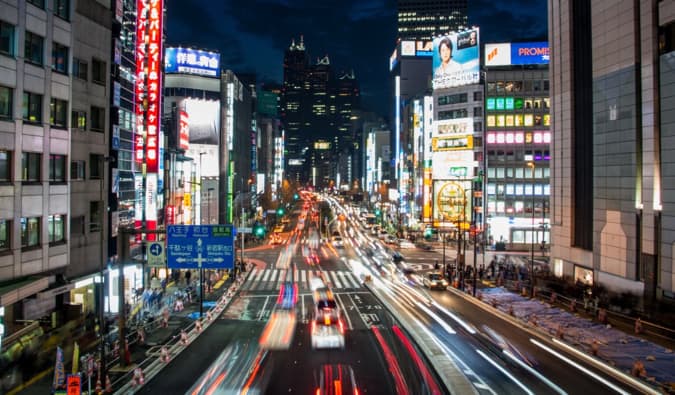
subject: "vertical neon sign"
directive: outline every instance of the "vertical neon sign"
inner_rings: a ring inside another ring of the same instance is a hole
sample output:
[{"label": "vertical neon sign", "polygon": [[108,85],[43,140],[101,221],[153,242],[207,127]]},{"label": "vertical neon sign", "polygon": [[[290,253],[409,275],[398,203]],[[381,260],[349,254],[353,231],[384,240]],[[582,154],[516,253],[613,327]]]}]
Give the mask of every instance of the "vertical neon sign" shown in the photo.
[{"label": "vertical neon sign", "polygon": [[[161,89],[163,0],[137,0],[136,51],[135,57],[136,63],[135,97],[136,119],[136,133],[134,141],[135,161],[142,164],[142,170],[145,181],[145,210],[146,230],[157,229],[157,175],[159,168],[159,157],[161,110]],[[137,228],[141,225],[137,214],[136,219]],[[149,240],[153,240],[155,235],[150,235]]]}]

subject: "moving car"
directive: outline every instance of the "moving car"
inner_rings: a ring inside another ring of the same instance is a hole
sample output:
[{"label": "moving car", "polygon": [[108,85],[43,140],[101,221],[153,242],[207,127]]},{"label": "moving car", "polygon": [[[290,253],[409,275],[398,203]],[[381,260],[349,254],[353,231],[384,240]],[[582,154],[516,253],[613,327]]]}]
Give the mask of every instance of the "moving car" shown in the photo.
[{"label": "moving car", "polygon": [[345,328],[341,317],[339,308],[330,289],[326,288],[317,288],[313,294],[315,304],[314,318],[311,323],[311,341],[313,349],[332,348],[344,348],[345,344]]},{"label": "moving car", "polygon": [[337,248],[341,248],[345,246],[344,245],[343,240],[341,236],[334,236],[331,238],[331,242],[333,246]]},{"label": "moving car", "polygon": [[357,395],[360,393],[357,386],[354,372],[351,366],[343,364],[334,364],[330,365],[326,364],[321,366],[321,368],[315,373],[314,377],[318,380],[316,392],[317,395],[335,395],[339,394],[348,395]]},{"label": "moving car", "polygon": [[448,283],[444,278],[442,274],[438,272],[431,272],[425,274],[423,278],[423,285],[430,289],[447,289]]}]

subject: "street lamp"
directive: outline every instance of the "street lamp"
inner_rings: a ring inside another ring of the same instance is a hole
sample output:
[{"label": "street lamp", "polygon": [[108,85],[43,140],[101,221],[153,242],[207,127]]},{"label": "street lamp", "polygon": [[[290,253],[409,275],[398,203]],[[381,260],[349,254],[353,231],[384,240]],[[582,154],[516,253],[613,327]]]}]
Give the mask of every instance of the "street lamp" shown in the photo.
[{"label": "street lamp", "polygon": [[526,164],[531,170],[531,181],[532,213],[532,218],[531,241],[531,248],[530,271],[530,296],[533,297],[534,295],[534,251],[535,239],[534,235],[535,231],[535,187],[534,183],[535,175],[535,165],[533,161],[531,161]]}]

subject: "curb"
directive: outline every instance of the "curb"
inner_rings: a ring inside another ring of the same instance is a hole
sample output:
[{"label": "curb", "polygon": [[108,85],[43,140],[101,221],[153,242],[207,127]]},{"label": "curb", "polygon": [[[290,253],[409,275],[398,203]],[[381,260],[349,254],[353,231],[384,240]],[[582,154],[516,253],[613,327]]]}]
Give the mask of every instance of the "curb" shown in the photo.
[{"label": "curb", "polygon": [[[397,320],[405,330],[413,339],[416,345],[420,348],[427,359],[431,364],[445,387],[450,393],[473,394],[478,394],[478,392],[461,370],[451,358],[446,355],[448,364],[441,364],[439,360],[441,355],[446,354],[436,346],[428,344],[425,340],[422,335],[413,330],[413,325],[399,315],[395,315]],[[380,301],[391,312],[397,311],[389,303],[380,297],[378,293],[374,291],[369,283],[364,283],[365,286],[378,301]]]},{"label": "curb", "polygon": [[636,390],[646,393],[660,394],[661,393],[657,388],[638,380],[618,369],[609,365],[604,361],[594,356],[589,355],[570,344],[554,337],[540,329],[534,329],[521,320],[512,316],[485,302],[479,300],[463,292],[452,287],[448,287],[447,290],[480,308],[487,312],[491,313],[498,316],[504,320],[522,329],[531,335],[545,342],[549,345],[561,351],[568,352],[574,352],[579,356],[583,358],[589,363],[612,377]]},{"label": "curb", "polygon": [[[169,358],[166,362],[162,361],[161,353],[157,356],[151,356],[145,360],[152,359],[146,367],[144,372],[145,378],[144,383],[136,386],[132,386],[131,380],[124,384],[118,389],[113,392],[117,395],[132,394],[143,388],[149,382],[166,366],[170,363],[205,331],[209,328],[214,321],[227,309],[240,287],[248,278],[251,272],[251,264],[246,271],[246,277],[239,276],[220,297],[217,304],[212,308],[206,312],[206,316],[196,320],[189,326],[190,330],[185,332],[187,340],[186,344],[182,344],[180,339],[168,347],[166,343],[160,347],[167,346]],[[196,328],[196,322],[203,322],[201,330]],[[208,320],[209,313],[211,318]],[[122,376],[127,378],[128,375]]]}]

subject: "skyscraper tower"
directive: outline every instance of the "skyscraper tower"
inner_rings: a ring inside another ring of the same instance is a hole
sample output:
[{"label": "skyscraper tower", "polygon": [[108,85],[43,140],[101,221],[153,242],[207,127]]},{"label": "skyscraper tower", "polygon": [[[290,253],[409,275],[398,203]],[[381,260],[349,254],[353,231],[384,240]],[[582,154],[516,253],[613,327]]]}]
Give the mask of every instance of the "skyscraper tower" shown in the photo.
[{"label": "skyscraper tower", "polygon": [[467,0],[397,0],[398,16],[398,38],[401,40],[417,40],[428,41],[432,40],[434,36],[452,31],[457,31],[468,27],[467,8]]},{"label": "skyscraper tower", "polygon": [[[307,120],[304,119],[302,110],[306,105],[307,96],[305,94],[305,89],[306,77],[309,66],[309,58],[306,52],[302,35],[298,44],[293,39],[291,45],[285,52],[284,60],[283,83],[282,91],[280,102],[281,117],[284,127],[287,132],[286,136],[287,164],[290,170],[294,168],[300,171],[298,166],[302,164],[302,151],[306,144],[302,136],[301,130]],[[289,171],[289,176],[293,179],[298,179],[299,175]]]}]

